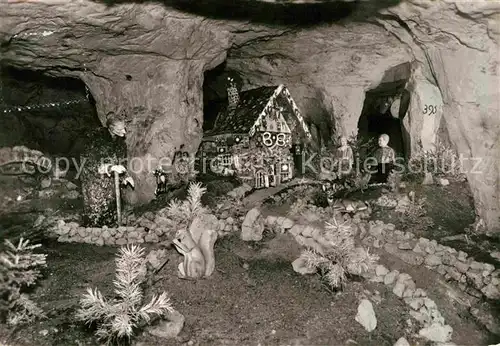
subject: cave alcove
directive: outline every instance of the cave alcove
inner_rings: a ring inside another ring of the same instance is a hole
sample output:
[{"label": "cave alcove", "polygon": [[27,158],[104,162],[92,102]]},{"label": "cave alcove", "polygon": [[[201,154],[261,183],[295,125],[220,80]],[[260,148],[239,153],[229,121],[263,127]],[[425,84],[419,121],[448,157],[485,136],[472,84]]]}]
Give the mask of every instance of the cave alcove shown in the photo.
[{"label": "cave alcove", "polygon": [[[362,111],[358,123],[358,138],[361,142],[366,143],[373,140],[372,145],[377,146],[377,140],[380,135],[386,133],[390,138],[389,145],[395,150],[396,156],[408,160],[411,154],[410,149],[411,139],[407,130],[403,124],[403,120],[407,113],[409,105],[410,94],[405,88],[410,76],[411,67],[409,63],[405,63],[386,71],[384,77],[378,86],[366,92]],[[368,150],[374,150],[375,148],[368,148]]]},{"label": "cave alcove", "polygon": [[86,134],[102,125],[97,116],[94,100],[90,94],[86,92],[86,86],[81,80],[74,78],[63,78],[47,76],[41,72],[28,70],[22,70],[4,66],[1,70],[0,78],[1,82],[0,115],[0,147],[6,147],[23,146],[40,151],[49,157],[67,158],[70,165],[67,169],[74,170],[74,163],[78,164],[80,155],[85,146]]},{"label": "cave alcove", "polygon": [[203,130],[204,132],[212,129],[215,123],[218,114],[222,107],[227,101],[227,96],[228,78],[232,78],[241,92],[242,82],[241,76],[236,71],[228,70],[226,61],[225,61],[212,69],[205,71],[204,75],[203,92],[203,103],[204,101],[203,112],[204,116],[203,123]]}]

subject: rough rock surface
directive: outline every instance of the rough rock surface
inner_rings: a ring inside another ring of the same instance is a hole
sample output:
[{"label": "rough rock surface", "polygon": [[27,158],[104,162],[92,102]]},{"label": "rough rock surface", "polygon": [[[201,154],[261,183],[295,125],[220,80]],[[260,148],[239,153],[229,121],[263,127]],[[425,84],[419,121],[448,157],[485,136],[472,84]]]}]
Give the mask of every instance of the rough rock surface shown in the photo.
[{"label": "rough rock surface", "polygon": [[[386,71],[405,63],[411,63],[411,77],[406,88],[412,93],[410,109],[405,122],[413,151],[432,146],[441,130],[445,129],[453,146],[465,157],[481,158],[481,165],[471,173],[475,160],[465,162],[478,213],[491,231],[499,229],[500,200],[499,196],[500,170],[497,164],[500,150],[498,136],[500,131],[498,86],[499,78],[498,48],[500,33],[497,23],[500,15],[500,5],[493,1],[437,1],[411,0],[382,11],[368,23],[330,24],[308,29],[272,28],[243,21],[218,21],[183,13],[155,4],[121,4],[110,6],[91,1],[67,2],[44,0],[35,2],[1,3],[0,40],[3,46],[2,61],[11,65],[45,70],[53,74],[77,76],[87,84],[96,100],[98,113],[103,125],[109,113],[122,114],[128,122],[127,148],[129,159],[134,158],[133,178],[136,182],[136,191],[128,196],[132,203],[152,200],[155,182],[148,168],[155,167],[160,159],[168,161],[181,145],[192,154],[198,148],[202,130],[202,94],[203,72],[222,63],[231,46],[227,67],[243,75],[243,88],[285,83],[305,115],[319,128],[320,136],[331,137],[325,118],[333,118],[336,128],[343,134],[355,133],[366,92],[381,83],[402,77]],[[438,111],[431,117],[423,112],[426,105],[436,106]]]},{"label": "rough rock surface", "polygon": [[99,173],[99,167],[105,163],[111,163],[118,164],[124,159],[126,155],[123,142],[120,137],[115,141],[111,139],[107,130],[99,129],[88,135],[94,140],[88,142],[88,144],[81,156],[80,160],[82,169],[81,170],[80,178],[82,186],[82,192],[84,204],[83,217],[84,224],[87,226],[111,226],[115,224],[117,220],[115,188],[113,176]]}]

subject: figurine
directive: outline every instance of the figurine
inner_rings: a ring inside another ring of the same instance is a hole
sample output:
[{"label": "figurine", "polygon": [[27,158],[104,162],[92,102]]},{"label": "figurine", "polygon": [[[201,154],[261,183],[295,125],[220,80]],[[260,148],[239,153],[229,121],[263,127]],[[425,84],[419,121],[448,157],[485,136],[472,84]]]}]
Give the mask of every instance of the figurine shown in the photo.
[{"label": "figurine", "polygon": [[165,171],[160,167],[159,167],[152,173],[155,175],[156,179],[157,186],[155,192],[156,196],[160,194],[168,192],[167,191],[167,176]]},{"label": "figurine", "polygon": [[374,157],[376,161],[377,167],[377,173],[372,178],[372,183],[387,183],[387,179],[393,168],[394,164],[396,160],[395,153],[394,149],[388,146],[390,138],[388,134],[383,134],[379,136],[378,143],[379,147],[375,153]]},{"label": "figurine", "polygon": [[215,262],[214,245],[217,239],[217,232],[213,230],[205,230],[192,232],[186,229],[178,230],[173,243],[178,251],[184,256],[184,261],[178,264],[179,278],[188,279],[194,279],[211,276],[215,269]]},{"label": "figurine", "polygon": [[178,251],[184,256],[184,261],[178,264],[179,278],[186,279],[194,279],[203,277],[205,274],[205,267],[206,265],[204,256],[200,248],[193,239],[189,231],[184,229],[177,232],[176,238],[172,241]]},{"label": "figurine", "polygon": [[348,144],[347,137],[340,137],[340,146],[336,152],[336,158],[339,170],[339,177],[343,175],[347,175],[351,172],[354,161],[354,156],[352,148]]}]

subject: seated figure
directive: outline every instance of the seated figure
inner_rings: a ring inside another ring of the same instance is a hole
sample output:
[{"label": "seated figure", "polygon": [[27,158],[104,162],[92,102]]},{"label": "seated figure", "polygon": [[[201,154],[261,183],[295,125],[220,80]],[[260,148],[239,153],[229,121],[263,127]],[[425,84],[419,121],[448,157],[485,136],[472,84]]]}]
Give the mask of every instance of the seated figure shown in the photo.
[{"label": "seated figure", "polygon": [[372,175],[372,180],[371,178],[370,183],[387,183],[387,179],[393,168],[396,160],[395,153],[394,149],[388,146],[390,138],[387,134],[383,134],[379,136],[378,143],[379,147],[375,153],[374,157],[376,161],[376,173]]},{"label": "seated figure", "polygon": [[354,160],[354,156],[352,148],[348,144],[347,137],[340,137],[340,144],[341,144],[339,148],[337,148],[335,158],[336,156],[339,177],[344,176],[350,174],[353,166]]}]

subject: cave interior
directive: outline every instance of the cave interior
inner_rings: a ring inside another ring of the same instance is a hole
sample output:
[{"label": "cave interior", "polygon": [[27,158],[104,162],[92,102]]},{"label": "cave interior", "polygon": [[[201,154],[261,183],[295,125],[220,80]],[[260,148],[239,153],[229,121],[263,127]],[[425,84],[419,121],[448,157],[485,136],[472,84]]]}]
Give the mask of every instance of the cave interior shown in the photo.
[{"label": "cave interior", "polygon": [[2,67],[0,76],[2,85],[0,103],[0,147],[7,147],[24,146],[30,149],[40,151],[48,157],[66,158],[67,160],[60,159],[58,163],[69,162],[68,166],[59,168],[74,171],[85,145],[86,137],[85,135],[101,126],[97,114],[94,101],[91,94],[87,92],[85,85],[80,79],[67,77],[52,77],[38,71],[28,70],[22,70],[10,67]]}]

